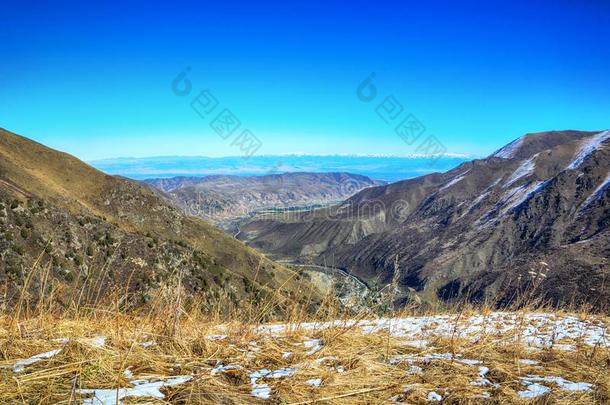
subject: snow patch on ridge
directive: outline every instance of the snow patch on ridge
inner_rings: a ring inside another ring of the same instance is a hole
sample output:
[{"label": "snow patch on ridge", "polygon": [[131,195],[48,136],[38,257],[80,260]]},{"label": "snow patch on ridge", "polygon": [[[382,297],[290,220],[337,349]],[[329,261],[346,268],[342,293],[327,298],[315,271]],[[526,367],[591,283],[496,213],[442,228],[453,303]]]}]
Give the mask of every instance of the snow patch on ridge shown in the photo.
[{"label": "snow patch on ridge", "polygon": [[520,137],[497,151],[491,156],[500,158],[509,159],[513,158],[522,145],[525,137]]},{"label": "snow patch on ridge", "polygon": [[579,151],[575,158],[572,162],[567,168],[569,170],[573,170],[579,167],[589,155],[599,148],[606,140],[610,139],[610,130],[607,130],[591,137],[581,143]]},{"label": "snow patch on ridge", "polygon": [[465,176],[470,170],[469,170],[456,177],[444,185],[438,190],[441,191],[442,191],[456,184],[462,180],[463,180]]},{"label": "snow patch on ridge", "polygon": [[502,196],[497,204],[486,214],[477,221],[483,225],[486,225],[490,223],[494,223],[502,217],[510,212],[515,210],[531,199],[534,195],[546,187],[550,183],[550,179],[545,181],[529,182],[521,186],[515,187],[509,190]]},{"label": "snow patch on ridge", "polygon": [[607,176],[591,195],[590,195],[584,203],[583,206],[585,208],[595,201],[601,198],[604,193],[609,189],[610,189],[610,172],[608,172]]},{"label": "snow patch on ridge", "polygon": [[539,154],[537,154],[532,157],[522,162],[520,166],[515,170],[508,180],[504,183],[503,187],[506,188],[508,187],[520,179],[530,175],[534,172],[535,166],[535,160]]}]

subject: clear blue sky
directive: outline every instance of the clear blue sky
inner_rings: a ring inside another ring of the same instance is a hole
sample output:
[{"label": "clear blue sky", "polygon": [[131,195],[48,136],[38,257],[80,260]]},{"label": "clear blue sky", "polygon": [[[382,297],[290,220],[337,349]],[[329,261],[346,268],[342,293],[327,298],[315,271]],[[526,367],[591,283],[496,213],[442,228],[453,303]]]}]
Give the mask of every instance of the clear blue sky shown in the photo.
[{"label": "clear blue sky", "polygon": [[180,98],[171,93],[171,81],[186,65],[191,67],[190,77],[194,91],[210,89],[224,107],[228,107],[264,143],[258,154],[299,153],[374,153],[409,154],[415,149],[403,143],[375,113],[374,105],[361,102],[355,95],[356,86],[373,71],[380,97],[392,94],[448,147],[449,152],[485,155],[523,133],[554,129],[602,129],[610,127],[610,2],[606,0],[555,1],[430,1],[409,2],[280,2],[274,3],[214,1],[143,3],[16,1],[2,3],[0,34],[0,126],[89,160],[123,156],[188,155],[224,156],[237,154],[230,142],[222,139],[190,109],[188,97]]}]

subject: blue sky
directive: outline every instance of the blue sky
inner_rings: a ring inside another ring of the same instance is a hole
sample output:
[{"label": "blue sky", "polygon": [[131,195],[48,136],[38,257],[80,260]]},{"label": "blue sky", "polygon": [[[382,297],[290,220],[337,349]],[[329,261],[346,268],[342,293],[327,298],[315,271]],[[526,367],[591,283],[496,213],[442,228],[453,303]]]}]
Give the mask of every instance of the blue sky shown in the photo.
[{"label": "blue sky", "polygon": [[[88,160],[124,156],[194,155],[225,156],[240,154],[238,149],[209,128],[212,117],[200,118],[188,103],[200,91],[208,88],[220,103],[215,113],[226,107],[263,143],[257,154],[308,153],[413,154],[418,144],[406,145],[375,112],[375,106],[390,94],[404,106],[404,114],[413,113],[450,152],[485,155],[526,132],[560,129],[598,130],[610,127],[610,1],[432,1],[420,2],[226,2],[174,2],[162,6],[146,2],[95,4],[86,2],[4,2],[0,30],[0,126]],[[369,104],[356,98],[356,87],[373,71],[379,97]],[[171,91],[171,82],[187,65],[193,90],[189,96],[179,97]]]}]

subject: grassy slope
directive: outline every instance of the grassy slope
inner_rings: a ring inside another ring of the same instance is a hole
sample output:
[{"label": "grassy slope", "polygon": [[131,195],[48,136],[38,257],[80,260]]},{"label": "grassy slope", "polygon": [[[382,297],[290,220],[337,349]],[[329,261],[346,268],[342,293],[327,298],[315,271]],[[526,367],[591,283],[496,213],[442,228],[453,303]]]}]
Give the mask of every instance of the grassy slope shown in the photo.
[{"label": "grassy slope", "polygon": [[[268,284],[273,290],[282,285],[289,291],[298,289],[296,284],[289,280],[294,274],[280,265],[271,262],[243,244],[201,220],[183,215],[165,203],[149,188],[136,182],[102,173],[70,155],[53,150],[28,139],[0,129],[0,186],[22,200],[35,197],[67,210],[74,215],[88,214],[100,217],[125,232],[152,236],[162,240],[178,241],[204,253],[231,274],[252,278],[257,271],[259,284]],[[273,271],[273,277],[268,273]]]}]

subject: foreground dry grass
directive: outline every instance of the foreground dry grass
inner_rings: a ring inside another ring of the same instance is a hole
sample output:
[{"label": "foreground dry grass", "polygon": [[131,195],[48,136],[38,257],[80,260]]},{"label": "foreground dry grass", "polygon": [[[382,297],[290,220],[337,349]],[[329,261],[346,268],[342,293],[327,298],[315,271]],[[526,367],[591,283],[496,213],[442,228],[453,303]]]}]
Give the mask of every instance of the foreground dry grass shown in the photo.
[{"label": "foreground dry grass", "polygon": [[[445,403],[610,403],[610,359],[606,331],[609,319],[587,315],[476,312],[471,309],[452,314],[418,317],[398,314],[392,319],[372,319],[347,322],[302,323],[297,313],[284,325],[256,325],[246,322],[219,323],[200,313],[183,314],[179,321],[156,316],[132,315],[99,311],[85,315],[66,317],[47,315],[31,316],[17,323],[9,314],[0,318],[0,403],[181,403],[245,404],[258,402],[347,404],[378,403],[424,403],[438,401]],[[107,389],[93,393],[83,389]]]}]

